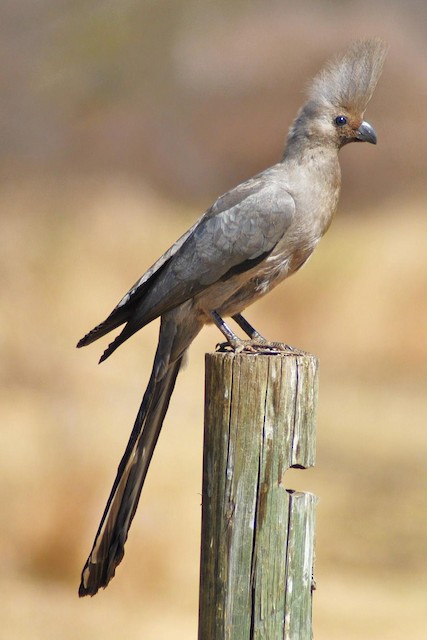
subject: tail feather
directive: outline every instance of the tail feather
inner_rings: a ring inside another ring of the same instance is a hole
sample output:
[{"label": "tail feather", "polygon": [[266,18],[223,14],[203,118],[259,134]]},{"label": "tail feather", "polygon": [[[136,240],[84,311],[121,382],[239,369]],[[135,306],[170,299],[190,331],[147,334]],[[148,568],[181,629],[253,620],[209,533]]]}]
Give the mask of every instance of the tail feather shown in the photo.
[{"label": "tail feather", "polygon": [[128,321],[128,313],[123,312],[122,314],[115,312],[113,312],[109,317],[91,330],[79,340],[76,346],[79,348],[86,346],[97,340]]},{"label": "tail feather", "polygon": [[124,556],[124,547],[130,526],[136,510],[143,485],[175,384],[182,361],[182,357],[171,365],[161,380],[156,380],[156,370],[154,366],[149,384],[145,393],[125,452],[122,459],[90,554],[82,572],[79,596],[95,595],[100,587],[105,588],[114,576],[116,568]]},{"label": "tail feather", "polygon": [[129,322],[118,335],[114,339],[108,346],[103,353],[99,361],[100,364],[105,361],[114,351],[137,331],[140,327],[136,329],[131,327]]}]

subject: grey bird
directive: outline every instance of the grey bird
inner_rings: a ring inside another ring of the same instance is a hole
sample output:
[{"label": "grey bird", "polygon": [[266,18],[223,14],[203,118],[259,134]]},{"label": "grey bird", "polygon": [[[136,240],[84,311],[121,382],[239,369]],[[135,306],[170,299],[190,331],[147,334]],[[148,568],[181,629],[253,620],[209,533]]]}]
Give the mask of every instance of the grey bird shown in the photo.
[{"label": "grey bird", "polygon": [[[329,226],[337,206],[340,188],[339,149],[348,143],[365,141],[376,145],[376,134],[372,126],[362,119],[380,75],[386,53],[386,45],[377,38],[354,42],[347,51],[330,61],[310,83],[307,99],[290,128],[283,157],[278,163],[221,196],[177,242],[138,280],[105,320],[78,342],[78,347],[86,346],[124,323],[124,328],[103,353],[100,361],[104,361],[129,337],[156,318],[161,317],[159,339],[152,371],[128,444],[122,459],[90,554],[82,573],[79,596],[92,595],[108,585],[124,555],[124,547],[146,475],[186,350],[205,324],[213,322],[219,327],[232,349],[268,349],[269,343],[240,315],[243,310],[301,267],[306,261]],[[225,323],[223,317],[232,317],[249,337],[248,341],[241,341]]]}]

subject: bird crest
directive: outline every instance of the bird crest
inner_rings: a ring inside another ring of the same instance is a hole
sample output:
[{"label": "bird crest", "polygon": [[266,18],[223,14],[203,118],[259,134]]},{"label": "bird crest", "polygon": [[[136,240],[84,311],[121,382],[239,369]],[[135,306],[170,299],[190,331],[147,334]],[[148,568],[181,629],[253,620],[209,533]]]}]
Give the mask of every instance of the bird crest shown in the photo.
[{"label": "bird crest", "polygon": [[345,52],[332,59],[315,77],[309,86],[308,95],[310,100],[323,106],[341,107],[352,113],[363,114],[372,95],[380,76],[387,51],[387,45],[378,38],[355,41]]}]

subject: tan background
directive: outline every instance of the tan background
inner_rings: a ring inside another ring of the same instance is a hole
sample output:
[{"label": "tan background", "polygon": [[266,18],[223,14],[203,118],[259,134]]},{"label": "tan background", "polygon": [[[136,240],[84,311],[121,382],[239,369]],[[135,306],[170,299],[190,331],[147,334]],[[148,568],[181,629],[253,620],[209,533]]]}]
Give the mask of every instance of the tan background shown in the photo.
[{"label": "tan background", "polygon": [[108,590],[91,599],[77,600],[79,573],[87,555],[148,376],[158,327],[145,328],[99,369],[96,363],[105,343],[76,352],[75,341],[109,312],[131,283],[177,238],[219,193],[280,158],[285,132],[303,97],[304,85],[328,55],[360,36],[380,35],[391,44],[385,71],[366,116],[378,132],[379,146],[353,145],[342,150],[343,190],[338,217],[307,267],[246,314],[265,335],[318,354],[321,364],[317,467],[288,473],[287,486],[319,494],[314,625],[316,640],[396,640],[425,638],[427,575],[427,397],[427,257],[426,180],[427,44],[424,2],[298,2],[214,2],[176,1],[68,2],[3,2],[0,9],[2,125],[0,152],[0,266],[2,277],[0,304],[0,542],[2,554],[0,614],[2,634],[11,639],[125,638],[130,639],[196,638],[202,435],[203,355],[220,339],[217,330],[205,329],[191,350],[189,365],[180,378],[129,539],[124,560]]}]

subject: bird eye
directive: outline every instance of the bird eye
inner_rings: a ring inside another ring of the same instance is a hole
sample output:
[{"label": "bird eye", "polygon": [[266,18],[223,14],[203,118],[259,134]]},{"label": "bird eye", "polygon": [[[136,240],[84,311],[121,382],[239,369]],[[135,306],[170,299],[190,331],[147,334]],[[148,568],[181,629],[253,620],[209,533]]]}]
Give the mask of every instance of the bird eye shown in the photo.
[{"label": "bird eye", "polygon": [[343,126],[347,124],[347,118],[344,116],[340,115],[335,118],[335,124],[339,126]]}]

